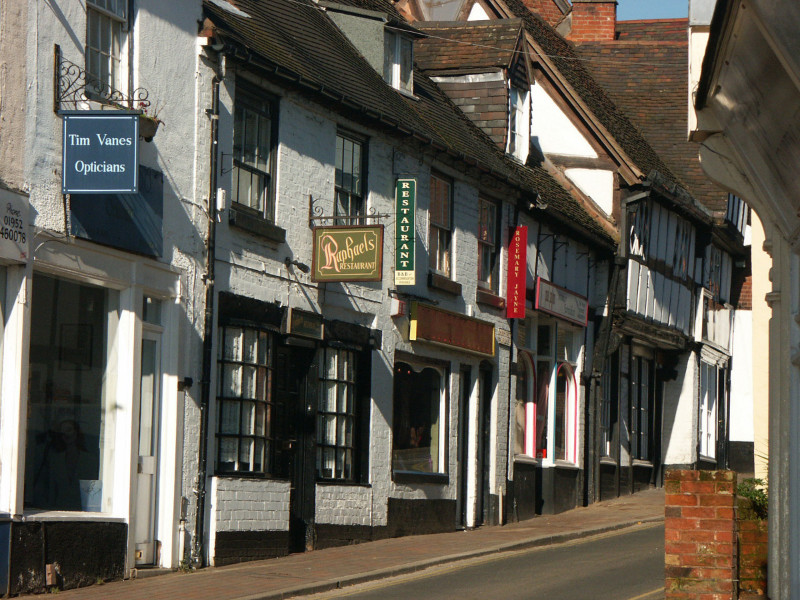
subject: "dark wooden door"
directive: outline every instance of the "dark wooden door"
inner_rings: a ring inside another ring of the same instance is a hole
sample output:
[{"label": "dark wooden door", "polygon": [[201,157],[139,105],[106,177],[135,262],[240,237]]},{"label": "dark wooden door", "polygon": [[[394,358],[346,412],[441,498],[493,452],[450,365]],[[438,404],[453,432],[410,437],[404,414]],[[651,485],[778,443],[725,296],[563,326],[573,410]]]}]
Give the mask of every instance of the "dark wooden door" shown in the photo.
[{"label": "dark wooden door", "polygon": [[317,406],[317,373],[314,349],[283,345],[277,347],[276,366],[276,400],[284,406],[286,439],[282,442],[287,461],[287,473],[291,481],[289,538],[289,552],[313,551],[315,538],[314,524],[315,504],[315,418]]}]

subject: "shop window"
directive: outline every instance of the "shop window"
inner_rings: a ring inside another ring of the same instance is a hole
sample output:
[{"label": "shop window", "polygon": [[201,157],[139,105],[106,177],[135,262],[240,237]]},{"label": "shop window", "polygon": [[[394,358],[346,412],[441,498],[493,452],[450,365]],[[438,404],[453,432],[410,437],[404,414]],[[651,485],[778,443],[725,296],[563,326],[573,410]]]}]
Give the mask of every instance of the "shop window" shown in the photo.
[{"label": "shop window", "polygon": [[[118,377],[118,354],[119,294],[114,291],[34,273],[32,285],[29,389],[26,442],[24,503],[26,509],[103,512],[111,512],[115,468],[115,424],[120,407],[115,388]],[[119,455],[119,460],[130,460]]]},{"label": "shop window", "polygon": [[396,362],[395,369],[393,412],[393,447],[393,472],[441,473],[445,471],[444,464],[445,432],[443,423],[445,412],[445,378],[442,370],[429,366],[418,366],[403,362]]},{"label": "shop window", "polygon": [[395,89],[412,94],[413,90],[413,41],[409,36],[386,30],[384,40],[384,80]]},{"label": "shop window", "polygon": [[[364,185],[366,169],[366,163],[365,142],[351,135],[340,133],[336,137],[335,174],[335,193],[336,197],[334,211],[337,216],[357,217],[365,215],[365,195]],[[340,219],[335,222],[340,225],[352,225],[360,223],[360,219]]]},{"label": "shop window", "polygon": [[496,293],[498,288],[498,254],[497,243],[499,235],[498,205],[482,199],[479,202],[480,206],[478,239],[479,251],[478,282],[480,286]]},{"label": "shop window", "polygon": [[278,429],[279,409],[273,398],[272,382],[273,374],[273,337],[269,332],[249,327],[223,326],[220,330],[218,369],[217,471],[221,473],[274,474],[275,436]]},{"label": "shop window", "polygon": [[536,405],[534,401],[535,383],[531,361],[527,353],[520,353],[517,364],[518,369],[516,387],[515,413],[515,454],[535,457],[535,413]]},{"label": "shop window", "polygon": [[640,460],[652,460],[650,444],[653,434],[653,406],[654,402],[653,375],[653,360],[639,356],[634,356],[631,368],[631,457]]},{"label": "shop window", "polygon": [[341,349],[325,348],[320,350],[321,356],[319,362],[320,396],[318,411],[318,436],[316,463],[318,478],[348,481],[353,481],[355,476],[356,414],[356,356],[353,351]]},{"label": "shop window", "polygon": [[577,394],[577,388],[573,369],[567,362],[559,365],[556,378],[554,437],[554,454],[556,459],[574,461],[576,456],[576,439],[574,429],[569,425],[575,421]]},{"label": "shop window", "polygon": [[237,88],[234,115],[233,163],[232,178],[232,197],[235,206],[251,212],[270,221],[274,221],[273,190],[272,180],[275,119],[277,110],[274,102],[263,98],[263,94],[250,94],[241,88]]},{"label": "shop window", "polygon": [[90,96],[96,95],[102,98],[108,98],[112,91],[120,89],[120,68],[123,31],[126,21],[127,0],[86,0],[87,26],[85,55],[86,63],[86,79],[87,91]]},{"label": "shop window", "polygon": [[536,336],[536,403],[534,415],[535,438],[533,444],[536,457],[541,459],[564,460],[575,462],[577,458],[577,385],[575,370],[579,348],[574,330],[558,323],[539,323]]},{"label": "shop window", "polygon": [[700,395],[698,407],[699,413],[699,451],[701,456],[712,459],[716,458],[718,387],[718,371],[716,365],[700,362]]},{"label": "shop window", "polygon": [[601,432],[601,456],[610,457],[614,455],[612,448],[615,441],[615,429],[617,424],[618,414],[619,374],[619,352],[615,352],[606,362],[603,377],[603,391],[600,428]]},{"label": "shop window", "polygon": [[429,212],[430,228],[430,268],[436,272],[449,278],[452,276],[451,269],[452,258],[451,254],[452,236],[452,186],[449,181],[436,175],[431,175],[430,192],[430,208]]}]

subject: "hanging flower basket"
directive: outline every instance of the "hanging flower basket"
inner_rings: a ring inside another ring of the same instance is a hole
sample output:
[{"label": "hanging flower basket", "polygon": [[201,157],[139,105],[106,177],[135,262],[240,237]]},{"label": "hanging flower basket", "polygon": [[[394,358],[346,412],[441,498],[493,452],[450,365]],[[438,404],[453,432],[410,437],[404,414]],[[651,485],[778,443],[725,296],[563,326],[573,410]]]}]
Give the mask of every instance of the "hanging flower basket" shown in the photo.
[{"label": "hanging flower basket", "polygon": [[162,121],[158,119],[142,113],[139,117],[139,136],[147,142],[151,142],[157,131]]}]

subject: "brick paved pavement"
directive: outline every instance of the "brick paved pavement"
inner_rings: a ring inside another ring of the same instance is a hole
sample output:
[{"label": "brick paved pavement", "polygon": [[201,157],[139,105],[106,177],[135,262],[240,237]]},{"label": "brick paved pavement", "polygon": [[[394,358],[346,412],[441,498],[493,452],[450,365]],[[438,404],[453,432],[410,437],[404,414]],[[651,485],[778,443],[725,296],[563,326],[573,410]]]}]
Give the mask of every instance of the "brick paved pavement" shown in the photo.
[{"label": "brick paved pavement", "polygon": [[545,516],[501,527],[486,527],[475,530],[389,539],[274,559],[200,570],[192,573],[176,573],[92,586],[85,588],[60,592],[59,599],[116,600],[271,600],[323,591],[419,570],[435,565],[488,554],[556,543],[630,526],[643,522],[656,522],[664,519],[664,492],[660,488],[551,516]]}]

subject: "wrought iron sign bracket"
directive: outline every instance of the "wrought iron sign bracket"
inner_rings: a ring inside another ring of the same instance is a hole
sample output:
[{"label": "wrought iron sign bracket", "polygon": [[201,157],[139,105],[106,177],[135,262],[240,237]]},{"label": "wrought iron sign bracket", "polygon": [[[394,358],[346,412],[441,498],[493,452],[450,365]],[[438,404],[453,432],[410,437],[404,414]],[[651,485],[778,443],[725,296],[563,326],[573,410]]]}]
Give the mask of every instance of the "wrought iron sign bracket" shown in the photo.
[{"label": "wrought iron sign bracket", "polygon": [[318,223],[332,223],[362,224],[371,221],[378,223],[384,219],[389,219],[392,215],[388,214],[379,214],[374,207],[370,208],[367,214],[361,215],[325,215],[322,206],[316,205],[313,196],[309,193],[309,227],[312,228]]},{"label": "wrought iron sign bracket", "polygon": [[79,110],[80,106],[88,102],[94,102],[114,107],[145,112],[150,105],[149,92],[143,88],[137,88],[128,95],[103,82],[92,79],[82,67],[62,57],[60,46],[56,44],[54,48],[54,113],[59,114],[64,110]]}]

